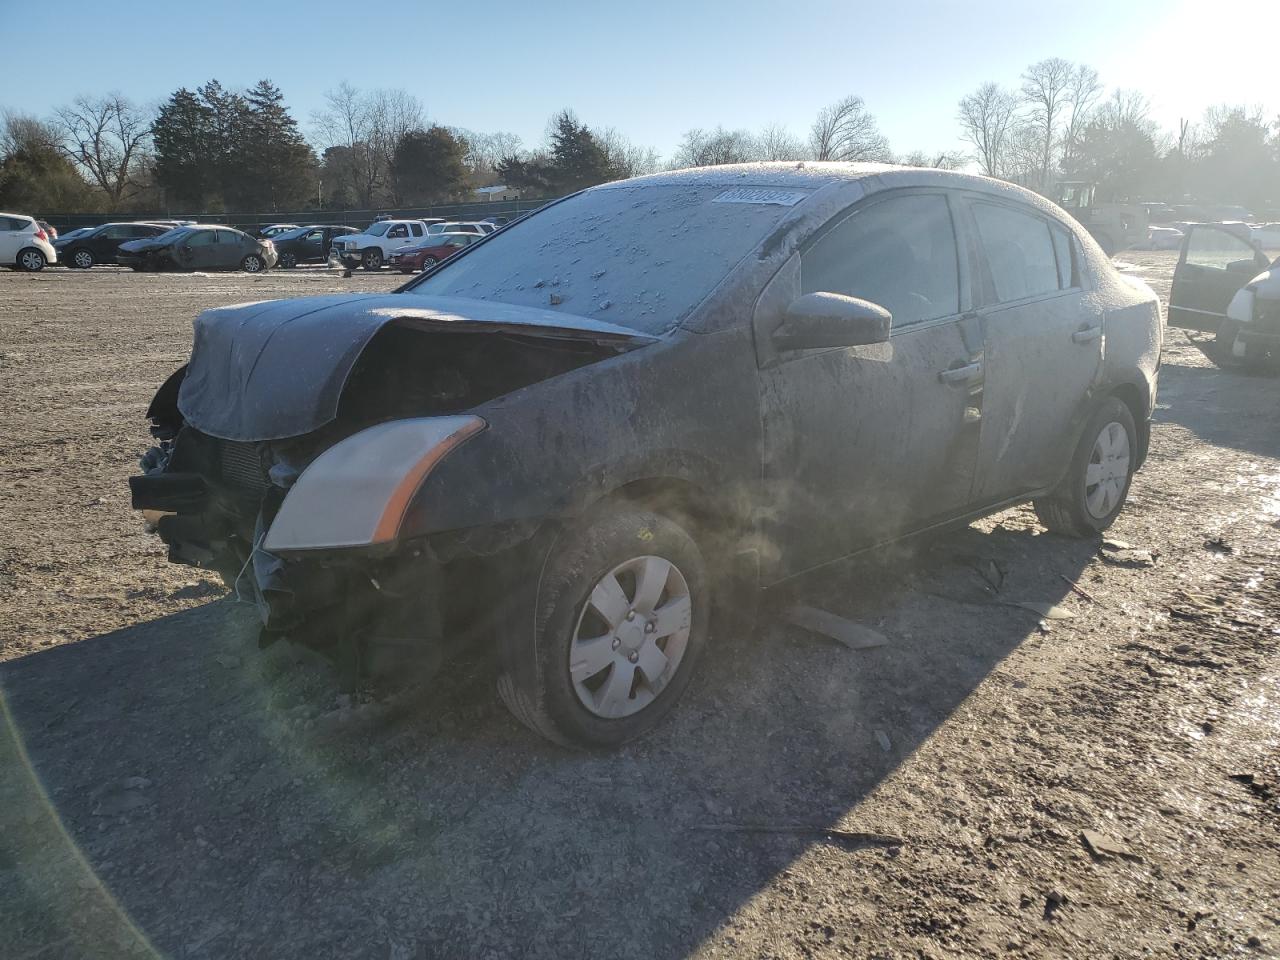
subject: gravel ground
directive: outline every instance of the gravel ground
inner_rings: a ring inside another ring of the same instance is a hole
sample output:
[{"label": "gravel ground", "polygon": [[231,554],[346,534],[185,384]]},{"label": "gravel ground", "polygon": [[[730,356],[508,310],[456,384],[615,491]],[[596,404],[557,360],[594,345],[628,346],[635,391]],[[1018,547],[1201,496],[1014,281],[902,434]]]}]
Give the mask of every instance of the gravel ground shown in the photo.
[{"label": "gravel ground", "polygon": [[[674,720],[649,739],[612,754],[571,754],[546,745],[504,714],[483,663],[448,668],[433,684],[340,697],[328,667],[282,645],[258,652],[252,614],[194,569],[169,566],[129,508],[125,479],[148,440],[142,414],[153,388],[186,357],[192,316],[207,305],[351,289],[390,290],[399,275],[339,277],[323,269],[224,276],[137,275],[106,269],[0,276],[0,703],[0,955],[9,958],[476,958],[1278,956],[1280,943],[1280,380],[1217,371],[1181,332],[1168,335],[1151,457],[1113,534],[1151,557],[1045,535],[1028,509],[1012,510],[918,549],[889,551],[808,580],[774,602],[819,605],[879,629],[890,643],[856,653],[765,617],[754,637],[722,637]],[[1174,254],[1126,254],[1127,268],[1167,293]],[[1045,620],[1018,602],[1057,603],[1069,617]]]}]

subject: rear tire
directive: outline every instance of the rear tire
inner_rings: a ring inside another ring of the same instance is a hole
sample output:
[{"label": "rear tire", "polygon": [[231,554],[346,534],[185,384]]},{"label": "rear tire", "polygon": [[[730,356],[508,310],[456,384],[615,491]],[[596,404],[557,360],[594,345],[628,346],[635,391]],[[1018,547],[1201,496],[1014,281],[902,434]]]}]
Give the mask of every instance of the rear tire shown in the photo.
[{"label": "rear tire", "polygon": [[1037,516],[1050,531],[1077,538],[1093,538],[1109,528],[1121,511],[1127,497],[1137,460],[1137,431],[1131,411],[1125,403],[1113,396],[1102,401],[1087,422],[1064,478],[1051,495],[1033,501]]},{"label": "rear tire", "polygon": [[362,268],[368,271],[376,271],[380,270],[383,264],[383,255],[381,250],[375,249],[364,251],[361,260]]},{"label": "rear tire", "polygon": [[80,248],[71,252],[67,262],[69,266],[78,269],[89,269],[95,265],[95,261],[91,250]]},{"label": "rear tire", "polygon": [[711,604],[708,570],[698,546],[686,530],[670,518],[630,504],[618,503],[600,508],[564,532],[551,549],[538,584],[532,629],[506,631],[499,648],[503,668],[497,684],[501,698],[518,720],[545,737],[564,746],[611,747],[648,733],[668,716],[689,684],[708,640]]},{"label": "rear tire", "polygon": [[282,253],[279,257],[278,265],[284,269],[291,269],[297,266],[296,256],[291,253]]},{"label": "rear tire", "polygon": [[244,272],[255,274],[265,271],[265,262],[259,255],[251,254],[245,257],[241,262],[241,267]]},{"label": "rear tire", "polygon": [[29,247],[19,251],[16,259],[16,263],[19,269],[25,272],[40,272],[47,264],[47,260],[42,251],[34,247]]}]

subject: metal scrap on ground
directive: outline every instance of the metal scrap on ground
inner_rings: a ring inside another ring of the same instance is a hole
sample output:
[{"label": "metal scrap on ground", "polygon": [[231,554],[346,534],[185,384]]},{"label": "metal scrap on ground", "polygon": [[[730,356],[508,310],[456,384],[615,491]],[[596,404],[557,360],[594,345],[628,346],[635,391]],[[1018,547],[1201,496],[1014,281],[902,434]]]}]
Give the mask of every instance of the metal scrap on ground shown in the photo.
[{"label": "metal scrap on ground", "polygon": [[877,631],[824,610],[808,606],[799,605],[790,607],[784,616],[788,623],[835,640],[853,650],[867,649],[885,645],[889,642],[887,637]]}]

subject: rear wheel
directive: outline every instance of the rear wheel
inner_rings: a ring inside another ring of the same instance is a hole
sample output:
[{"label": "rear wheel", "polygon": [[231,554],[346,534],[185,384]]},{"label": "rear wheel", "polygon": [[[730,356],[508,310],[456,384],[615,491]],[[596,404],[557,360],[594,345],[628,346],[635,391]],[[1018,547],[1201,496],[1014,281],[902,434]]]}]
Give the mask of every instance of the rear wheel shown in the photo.
[{"label": "rear wheel", "polygon": [[364,251],[361,261],[361,264],[365,270],[376,271],[382,267],[383,263],[383,256],[381,250],[374,249]]},{"label": "rear wheel", "polygon": [[95,263],[93,255],[90,250],[84,248],[80,248],[73,251],[69,259],[69,265],[75,268],[82,269],[90,269]]},{"label": "rear wheel", "polygon": [[258,254],[249,254],[241,262],[241,269],[248,273],[255,273],[262,272],[265,268],[265,262]]},{"label": "rear wheel", "polygon": [[1083,432],[1065,477],[1053,494],[1033,502],[1038,518],[1052,531],[1075,537],[1092,537],[1109,528],[1124,505],[1137,461],[1137,432],[1132,414],[1127,405],[1115,397],[1109,397],[1098,406]]},{"label": "rear wheel", "polygon": [[649,732],[669,714],[690,682],[708,637],[711,605],[706,564],[696,543],[684,528],[668,517],[631,505],[617,504],[602,508],[565,532],[553,548],[539,584],[532,632],[514,630],[503,638],[499,691],[506,705],[520,721],[557,744],[611,747]]},{"label": "rear wheel", "polygon": [[280,253],[278,263],[281,268],[288,269],[296,267],[297,263],[296,255],[292,253]]},{"label": "rear wheel", "polygon": [[38,248],[30,247],[19,251],[16,261],[20,269],[26,272],[38,272],[44,269],[47,263],[45,255]]},{"label": "rear wheel", "polygon": [[424,272],[433,268],[438,262],[436,258],[428,256],[423,259],[422,269]]}]

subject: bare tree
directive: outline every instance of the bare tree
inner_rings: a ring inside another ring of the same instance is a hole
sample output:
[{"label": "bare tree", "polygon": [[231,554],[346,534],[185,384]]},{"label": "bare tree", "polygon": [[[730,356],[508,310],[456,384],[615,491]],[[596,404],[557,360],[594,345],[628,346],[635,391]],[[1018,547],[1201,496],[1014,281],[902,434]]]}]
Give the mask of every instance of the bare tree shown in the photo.
[{"label": "bare tree", "polygon": [[0,116],[0,159],[6,158],[17,152],[33,150],[58,150],[61,138],[58,130],[50,124],[33,116],[6,109]]},{"label": "bare tree", "polygon": [[67,155],[94,182],[105,192],[113,209],[136,190],[135,178],[149,142],[150,120],[141,110],[120,94],[112,93],[100,97],[80,96],[71,104],[56,110],[56,122],[60,130]]},{"label": "bare tree", "polygon": [[1067,92],[1067,116],[1062,141],[1061,167],[1065,172],[1071,169],[1080,138],[1090,118],[1094,106],[1103,89],[1095,69],[1083,64],[1075,66],[1068,83]]},{"label": "bare tree", "polygon": [[659,158],[657,152],[652,148],[642,147],[633,143],[615,127],[595,128],[592,132],[604,152],[610,167],[623,179],[648,174],[657,170]]},{"label": "bare tree", "polygon": [[910,166],[933,168],[947,170],[957,170],[964,166],[967,158],[958,151],[940,151],[928,152],[921,150],[914,150],[898,158],[895,162]]},{"label": "bare tree", "polygon": [[965,97],[959,102],[959,116],[963,139],[974,147],[983,173],[994,178],[1005,174],[1010,134],[1013,126],[1017,107],[1016,97],[993,82],[981,84],[976,92]]},{"label": "bare tree", "polygon": [[848,96],[820,110],[810,133],[810,151],[815,160],[858,161],[888,160],[890,154],[888,140],[879,133],[875,118],[866,110],[863,98],[856,96]]},{"label": "bare tree", "polygon": [[491,133],[482,133],[461,128],[449,128],[453,134],[464,141],[467,147],[466,163],[473,174],[486,175],[495,171],[498,164],[505,159],[519,157],[522,151],[522,139],[518,134],[502,131]]},{"label": "bare tree", "polygon": [[670,164],[673,169],[747,162],[755,157],[755,140],[748,131],[742,130],[731,131],[719,126],[710,132],[699,128],[687,131]]},{"label": "bare tree", "polygon": [[[370,136],[379,167],[385,172],[391,170],[397,145],[406,134],[426,128],[425,111],[420,100],[404,89],[376,89],[365,96],[365,108],[370,120]],[[392,199],[397,204],[401,203],[396,178],[387,175],[383,177],[392,194]]]},{"label": "bare tree", "polygon": [[784,126],[780,124],[771,124],[763,129],[756,139],[756,154],[759,159],[767,161],[805,160],[805,148],[801,141]]},{"label": "bare tree", "polygon": [[342,157],[339,173],[354,200],[367,208],[373,205],[375,195],[386,180],[388,170],[383,163],[377,141],[377,122],[367,98],[345,81],[325,93],[327,108],[314,116],[313,122],[323,149],[341,148],[334,152]]},{"label": "bare tree", "polygon": [[1022,75],[1021,94],[1029,109],[1028,126],[1036,131],[1039,157],[1036,187],[1042,191],[1050,187],[1055,147],[1060,141],[1059,128],[1070,98],[1070,88],[1075,71],[1071,63],[1061,58],[1048,58],[1028,67]]}]

